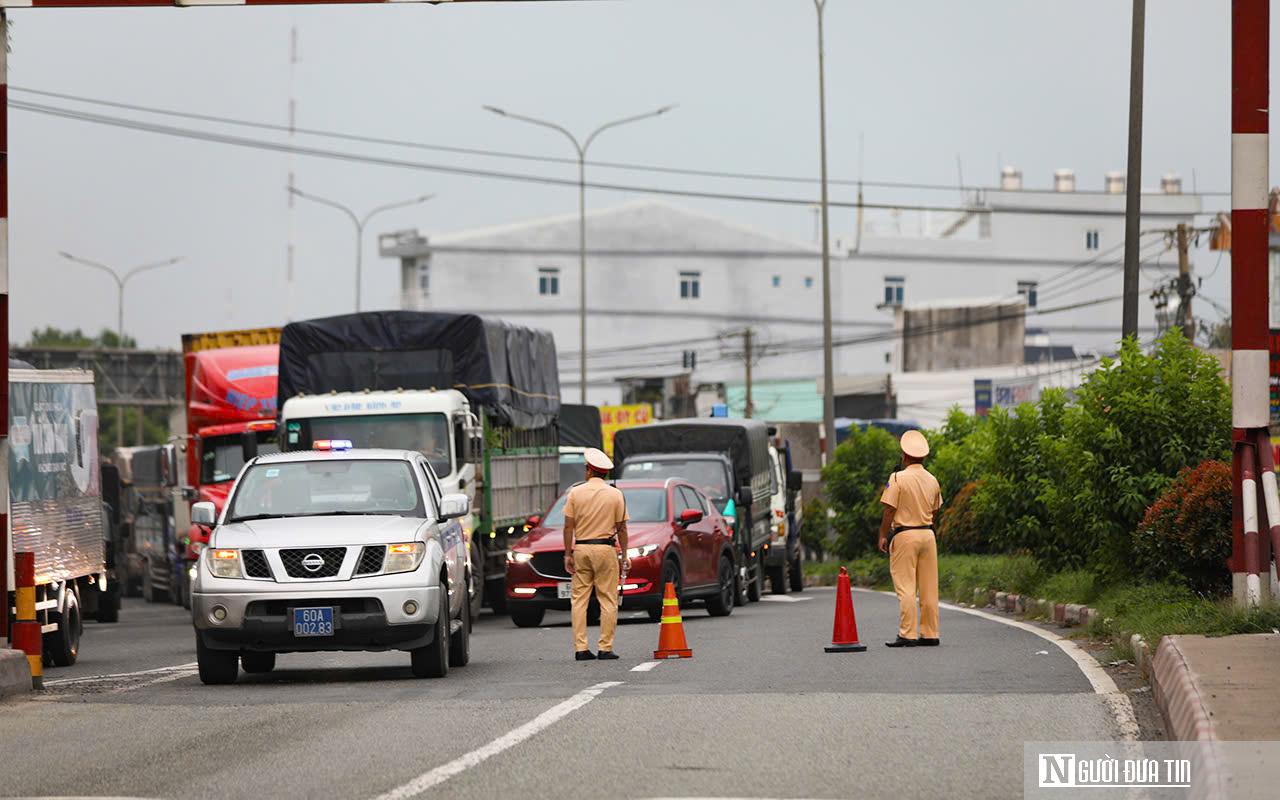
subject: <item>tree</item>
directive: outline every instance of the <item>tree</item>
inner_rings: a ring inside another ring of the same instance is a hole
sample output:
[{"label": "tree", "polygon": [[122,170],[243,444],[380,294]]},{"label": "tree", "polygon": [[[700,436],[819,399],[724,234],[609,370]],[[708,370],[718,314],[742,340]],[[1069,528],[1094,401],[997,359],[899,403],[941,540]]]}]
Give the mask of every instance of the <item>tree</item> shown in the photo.
[{"label": "tree", "polygon": [[861,431],[856,425],[851,428],[849,438],[835,449],[833,461],[822,469],[826,495],[835,515],[832,521],[836,536],[833,550],[842,558],[851,558],[875,550],[882,509],[879,499],[888,478],[901,460],[897,438],[883,429],[871,427]]},{"label": "tree", "polygon": [[47,325],[43,330],[33,330],[29,341],[26,346],[32,347],[79,348],[113,348],[136,349],[137,343],[134,337],[125,334],[122,345],[119,333],[105,328],[95,337],[90,337],[79,328],[69,331]]}]

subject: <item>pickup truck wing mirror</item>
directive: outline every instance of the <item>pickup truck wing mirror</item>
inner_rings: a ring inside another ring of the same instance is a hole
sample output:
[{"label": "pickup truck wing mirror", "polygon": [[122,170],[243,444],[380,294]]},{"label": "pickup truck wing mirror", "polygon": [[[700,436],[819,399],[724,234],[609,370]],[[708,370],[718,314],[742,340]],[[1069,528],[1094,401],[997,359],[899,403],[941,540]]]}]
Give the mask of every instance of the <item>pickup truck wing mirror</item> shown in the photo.
[{"label": "pickup truck wing mirror", "polygon": [[212,528],[216,523],[216,510],[213,502],[203,501],[192,504],[190,515],[192,524],[208,528]]},{"label": "pickup truck wing mirror", "polygon": [[459,493],[447,494],[442,497],[440,505],[440,517],[441,521],[459,518],[466,515],[470,512],[469,501],[467,495]]}]

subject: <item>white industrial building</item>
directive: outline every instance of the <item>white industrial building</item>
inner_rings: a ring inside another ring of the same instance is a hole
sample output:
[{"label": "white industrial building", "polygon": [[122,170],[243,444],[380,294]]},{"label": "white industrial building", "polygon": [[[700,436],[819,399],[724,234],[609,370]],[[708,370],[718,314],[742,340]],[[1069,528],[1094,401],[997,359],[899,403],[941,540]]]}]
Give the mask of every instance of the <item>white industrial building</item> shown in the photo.
[{"label": "white industrial building", "polygon": [[[983,303],[1024,301],[1027,311],[1025,327],[1038,345],[1072,346],[1077,353],[1112,350],[1119,335],[1125,197],[1122,176],[1108,174],[1099,191],[1077,191],[1073,174],[1059,170],[1052,191],[1023,189],[1018,172],[1006,169],[999,189],[970,190],[965,212],[865,210],[851,233],[833,234],[832,279],[836,376],[865,376],[902,370],[894,329],[912,304],[965,305],[964,298],[984,297]],[[822,303],[820,246],[794,241],[660,202],[646,201],[587,213],[587,278],[588,402],[605,405],[629,399],[621,379],[664,379],[682,393],[704,386],[742,384],[744,328],[753,332],[753,380],[812,387],[822,372]],[[403,309],[473,311],[553,331],[560,354],[562,395],[575,403],[579,395],[579,263],[577,214],[452,233],[423,235],[413,230],[381,235],[380,254],[400,261]],[[1200,196],[1180,193],[1180,181],[1167,175],[1160,191],[1143,193],[1143,231],[1192,222],[1201,209]],[[1163,236],[1151,235],[1141,242],[1145,266],[1139,328],[1149,337],[1156,327],[1146,285],[1176,272],[1176,256],[1165,253]]]}]

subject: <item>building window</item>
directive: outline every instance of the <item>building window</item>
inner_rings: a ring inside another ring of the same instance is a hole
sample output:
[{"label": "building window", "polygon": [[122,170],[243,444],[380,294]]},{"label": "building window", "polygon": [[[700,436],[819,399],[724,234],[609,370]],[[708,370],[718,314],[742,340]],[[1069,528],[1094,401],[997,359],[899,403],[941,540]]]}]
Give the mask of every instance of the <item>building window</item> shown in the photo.
[{"label": "building window", "polygon": [[682,271],[680,274],[680,297],[683,299],[697,299],[700,295],[700,272],[686,272]]},{"label": "building window", "polygon": [[772,287],[776,288],[780,287],[780,276],[775,274],[772,278]]},{"label": "building window", "polygon": [[425,263],[420,263],[418,267],[418,284],[421,295],[425,296],[429,294],[430,278],[429,265]]},{"label": "building window", "polygon": [[1036,307],[1037,303],[1037,281],[1018,281],[1017,286],[1017,293],[1025,298],[1027,307],[1032,308]]},{"label": "building window", "polygon": [[540,267],[538,271],[539,273],[539,279],[538,283],[540,295],[559,295],[559,268]]},{"label": "building window", "polygon": [[1086,231],[1086,249],[1091,250],[1096,250],[1099,246],[1099,232],[1096,230]]},{"label": "building window", "polygon": [[886,277],[884,289],[884,306],[899,306],[903,305],[904,297],[904,289],[905,279],[902,277]]},{"label": "building window", "polygon": [[811,288],[813,284],[813,278],[809,276],[804,277],[804,286],[807,288]]}]

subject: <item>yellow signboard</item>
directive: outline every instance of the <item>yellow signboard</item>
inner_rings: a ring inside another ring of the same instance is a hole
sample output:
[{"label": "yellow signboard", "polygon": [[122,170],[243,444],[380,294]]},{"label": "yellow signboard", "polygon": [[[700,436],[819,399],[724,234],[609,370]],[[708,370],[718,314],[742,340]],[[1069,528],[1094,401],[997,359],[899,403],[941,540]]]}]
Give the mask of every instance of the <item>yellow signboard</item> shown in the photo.
[{"label": "yellow signboard", "polygon": [[605,452],[612,455],[614,435],[620,429],[648,423],[653,421],[651,404],[636,404],[620,406],[601,406],[600,411],[603,439]]},{"label": "yellow signboard", "polygon": [[183,334],[182,339],[184,353],[196,352],[205,350],[257,345],[279,344],[282,329],[277,327],[192,334]]}]

